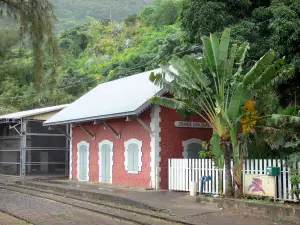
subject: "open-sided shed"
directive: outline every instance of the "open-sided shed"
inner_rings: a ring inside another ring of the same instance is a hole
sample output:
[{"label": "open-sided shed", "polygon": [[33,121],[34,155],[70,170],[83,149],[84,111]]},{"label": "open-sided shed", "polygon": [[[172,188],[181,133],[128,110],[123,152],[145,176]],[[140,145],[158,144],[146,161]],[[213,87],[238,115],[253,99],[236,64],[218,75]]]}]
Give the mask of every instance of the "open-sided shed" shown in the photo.
[{"label": "open-sided shed", "polygon": [[58,105],[60,106],[55,106],[31,110],[8,114],[6,115],[0,116],[0,175],[17,176],[23,178],[30,176],[39,176],[43,177],[50,176],[66,176],[68,173],[68,166],[69,160],[68,156],[69,152],[68,143],[68,136],[69,128],[65,125],[56,127],[56,129],[51,129],[43,126],[43,122],[67,106],[68,105]]}]

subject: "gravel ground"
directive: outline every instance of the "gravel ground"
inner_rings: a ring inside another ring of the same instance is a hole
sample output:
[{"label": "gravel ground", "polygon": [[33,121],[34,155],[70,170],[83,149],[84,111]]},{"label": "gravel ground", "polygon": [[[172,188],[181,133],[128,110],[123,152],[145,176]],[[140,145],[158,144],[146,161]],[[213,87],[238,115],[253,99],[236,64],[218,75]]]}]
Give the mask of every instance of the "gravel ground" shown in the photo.
[{"label": "gravel ground", "polygon": [[277,220],[274,218],[266,218],[258,217],[247,215],[240,215],[236,213],[225,211],[217,213],[211,213],[203,215],[198,215],[187,218],[187,216],[185,219],[196,224],[207,225],[294,225],[295,223],[288,221]]},{"label": "gravel ground", "polygon": [[7,214],[0,212],[0,224],[3,225],[28,225],[28,223],[24,221],[18,219]]},{"label": "gravel ground", "polygon": [[[79,224],[89,225],[98,224],[104,225],[125,224],[129,224],[119,220],[101,215],[57,202],[4,189],[0,189],[0,209],[1,209],[14,215],[18,215],[36,224],[48,225],[49,224]],[[268,218],[261,218],[252,216],[242,215],[226,211],[215,210],[213,211],[209,211],[196,214],[191,213],[190,215],[181,216],[181,218],[195,224],[204,225],[289,225],[294,223],[283,221],[278,221]],[[0,225],[22,224],[28,224],[18,220],[5,214],[0,214]],[[164,224],[158,221],[152,220],[154,221],[146,221],[151,224],[158,225]],[[86,207],[87,203],[75,200],[69,200],[75,203],[79,203]],[[91,204],[87,204],[91,207],[96,209],[98,206]],[[115,211],[116,214],[120,214],[123,212]],[[201,212],[200,207],[199,210]]]},{"label": "gravel ground", "polygon": [[[28,195],[6,190],[0,188],[0,209],[4,210],[14,215],[18,215],[35,224],[50,225],[62,224],[81,225],[79,224],[88,225],[107,225],[128,224],[112,218],[104,216],[84,210],[73,207],[52,201]],[[7,224],[11,225],[16,223],[7,223]],[[2,225],[6,224],[4,223],[0,223]]]}]

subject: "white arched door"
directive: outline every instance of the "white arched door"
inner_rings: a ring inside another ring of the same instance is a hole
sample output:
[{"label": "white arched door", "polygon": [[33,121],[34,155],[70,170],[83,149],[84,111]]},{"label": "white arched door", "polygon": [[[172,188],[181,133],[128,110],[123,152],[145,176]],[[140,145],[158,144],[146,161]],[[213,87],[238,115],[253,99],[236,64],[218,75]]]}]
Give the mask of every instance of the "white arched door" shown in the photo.
[{"label": "white arched door", "polygon": [[108,183],[112,183],[112,176],[113,156],[113,142],[106,140],[105,140],[99,143],[99,181],[102,182]]},{"label": "white arched door", "polygon": [[88,181],[89,179],[89,143],[83,141],[79,143],[78,142],[77,149],[78,147],[77,158],[77,164],[78,180],[81,181]]}]

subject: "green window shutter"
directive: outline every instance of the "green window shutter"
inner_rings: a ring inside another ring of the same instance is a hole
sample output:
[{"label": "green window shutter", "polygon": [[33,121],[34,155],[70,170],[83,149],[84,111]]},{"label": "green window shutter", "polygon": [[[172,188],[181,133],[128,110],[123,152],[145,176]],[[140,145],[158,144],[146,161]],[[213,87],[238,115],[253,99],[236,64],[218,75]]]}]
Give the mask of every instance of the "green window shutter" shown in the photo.
[{"label": "green window shutter", "polygon": [[135,145],[134,147],[135,144],[130,144],[128,147],[128,163],[127,161],[128,165],[128,171],[134,171],[134,149]]},{"label": "green window shutter", "polygon": [[79,175],[79,179],[83,180],[87,179],[87,165],[88,167],[87,162],[87,146],[83,145],[82,145],[80,146],[79,147],[79,170],[80,168],[79,173],[80,171]]},{"label": "green window shutter", "polygon": [[133,163],[134,161],[133,165],[134,163],[133,170],[134,171],[138,172],[138,145],[136,144],[134,144],[134,146],[133,153],[134,151],[133,158]]}]

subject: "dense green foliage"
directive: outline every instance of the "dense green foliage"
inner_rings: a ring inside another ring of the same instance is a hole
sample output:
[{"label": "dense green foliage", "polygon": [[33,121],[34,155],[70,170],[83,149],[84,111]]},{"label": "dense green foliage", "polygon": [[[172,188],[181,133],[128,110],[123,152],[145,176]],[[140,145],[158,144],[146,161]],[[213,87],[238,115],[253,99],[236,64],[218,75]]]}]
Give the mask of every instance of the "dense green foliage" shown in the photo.
[{"label": "dense green foliage", "polygon": [[[141,22],[141,14],[130,14],[123,21],[110,23],[106,20],[95,20],[91,19],[86,23],[60,31],[58,40],[59,52],[56,58],[59,62],[56,77],[51,72],[51,59],[48,55],[44,60],[45,68],[40,91],[34,88],[36,82],[31,69],[33,63],[31,50],[25,45],[20,45],[17,30],[2,29],[0,40],[3,45],[0,57],[2,57],[0,75],[0,102],[3,113],[7,113],[4,109],[15,110],[65,103],[73,101],[98,83],[111,80],[156,68],[163,59],[168,60],[172,54],[179,54],[198,52],[198,47],[183,43],[181,30],[175,23],[179,3],[168,0],[159,0],[152,8],[157,17],[156,24],[149,24]],[[171,4],[172,15],[171,20],[167,15],[164,23],[158,22],[158,17],[163,15],[162,9],[167,9]],[[80,4],[76,0],[74,4]]]},{"label": "dense green foliage", "polygon": [[[246,72],[266,52],[271,48],[277,52],[279,58],[286,57],[287,64],[295,68],[295,76],[291,79],[281,79],[280,85],[275,85],[275,91],[264,97],[257,100],[257,110],[269,114],[275,113],[293,116],[298,116],[300,97],[299,93],[300,39],[300,0],[244,0],[240,1],[232,0],[148,0],[142,1],[126,0],[52,0],[56,15],[57,41],[59,49],[49,48],[47,44],[47,34],[41,47],[34,50],[48,53],[42,57],[38,57],[42,61],[44,66],[42,72],[39,76],[41,80],[41,89],[36,88],[37,81],[36,72],[32,69],[37,58],[32,50],[31,40],[26,35],[21,39],[19,30],[20,20],[7,19],[9,10],[3,10],[3,17],[0,21],[0,34],[0,113],[71,102],[99,83],[124,77],[158,67],[162,60],[169,61],[174,54],[181,58],[186,54],[190,54],[198,56],[202,55],[200,36],[216,33],[218,37],[227,26],[231,28],[231,40],[230,45],[235,44],[239,45],[245,41],[249,42],[251,47],[245,57],[244,67]],[[299,135],[290,131],[290,123],[283,121],[276,123],[270,121],[259,125],[265,127],[246,137],[241,137],[247,139],[249,157],[283,157],[287,154],[293,153],[300,143]],[[279,128],[284,127],[283,123],[287,126],[285,131]],[[115,22],[110,23],[110,15]],[[273,103],[266,106],[264,102]],[[32,28],[28,22],[27,28]],[[30,0],[34,2],[42,2],[35,0]]]},{"label": "dense green foliage", "polygon": [[145,0],[141,1],[131,0],[51,0],[55,8],[56,15],[59,21],[58,29],[64,29],[71,28],[77,25],[85,22],[89,19],[104,19],[108,21],[111,19],[115,21],[120,21],[130,14],[138,13],[147,5],[153,4],[153,0]]},{"label": "dense green foliage", "polygon": [[[53,12],[53,7],[51,3],[47,0],[30,0],[26,1],[20,0],[0,0],[0,16],[16,21],[19,27],[19,30],[25,44],[30,45],[32,50],[34,69],[35,78],[38,88],[41,81],[44,70],[44,60],[45,52],[48,52],[48,54],[51,58],[52,69],[51,74],[54,76],[56,73],[56,65],[57,61],[56,58],[58,49],[57,48],[57,44],[53,32],[53,22],[55,18]],[[13,41],[8,41],[10,46],[14,41]],[[30,43],[26,43],[27,40]]]},{"label": "dense green foliage", "polygon": [[282,56],[286,57],[288,62],[296,69],[294,78],[284,83],[278,87],[277,95],[280,95],[281,103],[286,106],[295,101],[295,97],[300,100],[299,88],[300,80],[300,62],[300,6],[300,0],[263,0],[257,1],[251,0],[239,1],[225,0],[227,1],[213,0],[185,0],[182,7],[181,16],[181,25],[187,33],[187,39],[192,42],[198,42],[201,35],[206,35],[210,32],[217,32],[221,31],[227,27],[231,28],[234,41],[240,43],[247,40],[251,46],[247,59],[249,66],[271,47]]}]

